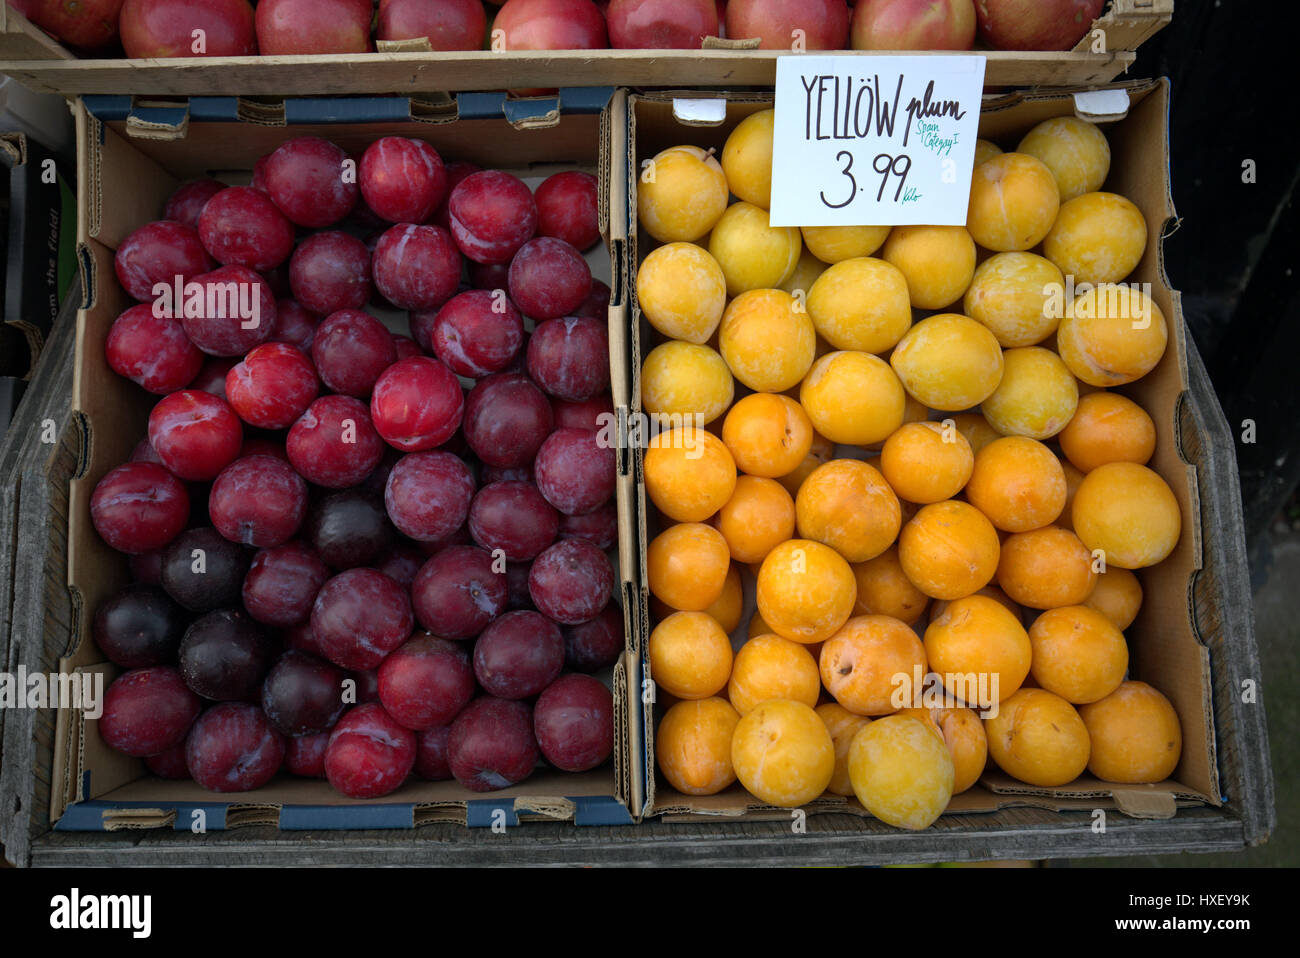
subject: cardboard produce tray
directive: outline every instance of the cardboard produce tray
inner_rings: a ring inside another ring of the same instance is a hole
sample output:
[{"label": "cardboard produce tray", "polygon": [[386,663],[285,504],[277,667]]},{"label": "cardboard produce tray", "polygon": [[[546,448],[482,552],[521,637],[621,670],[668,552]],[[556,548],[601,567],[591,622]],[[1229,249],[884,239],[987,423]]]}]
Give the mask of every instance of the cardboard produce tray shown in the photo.
[{"label": "cardboard produce tray", "polygon": [[[59,607],[58,615],[14,628],[17,654],[29,672],[104,672],[106,684],[117,674],[90,637],[90,622],[99,604],[129,581],[125,557],[106,547],[90,525],[89,497],[103,474],[126,460],[143,432],[153,398],[109,369],[103,348],[109,327],[130,301],[118,285],[113,266],[114,249],[132,230],[159,217],[163,202],[181,181],[215,174],[230,182],[247,182],[254,161],[292,137],[311,134],[327,138],[355,154],[381,135],[404,135],[428,140],[444,155],[536,179],[561,169],[586,169],[607,185],[605,137],[617,128],[604,108],[612,91],[604,89],[570,97],[563,117],[504,116],[500,95],[461,98],[448,113],[423,114],[407,100],[354,102],[341,123],[339,102],[295,101],[288,121],[270,125],[242,120],[233,104],[224,116],[211,102],[172,112],[137,112],[129,97],[77,102],[81,194],[78,209],[78,249],[85,294],[77,315],[71,411],[49,479],[68,495],[66,509],[46,522],[58,548],[45,573],[63,582],[44,598]],[[226,795],[206,791],[191,782],[164,781],[147,774],[142,763],[105,747],[94,722],[74,708],[23,715],[18,741],[30,731],[48,746],[27,769],[34,782],[5,763],[5,795],[16,787],[27,794],[6,812],[42,812],[47,824],[59,830],[189,829],[200,809],[207,830],[268,823],[286,831],[359,827],[407,829],[439,820],[473,826],[551,818],[581,825],[630,822],[628,732],[616,717],[614,756],[599,768],[579,775],[542,770],[518,786],[491,793],[472,793],[454,782],[425,783],[413,779],[393,794],[372,801],[350,801],[323,782],[280,776],[260,790]],[[635,594],[629,481],[623,480],[617,491],[627,550],[618,565],[618,603]],[[588,256],[596,276],[610,283],[614,305],[620,304],[622,248],[599,243]],[[620,660],[606,676],[614,695],[615,716],[625,716],[627,664]],[[628,647],[636,627],[624,628]],[[603,189],[599,208],[609,209]]]},{"label": "cardboard produce tray", "polygon": [[[325,56],[312,55],[157,59],[79,59],[8,6],[0,7],[0,70],[39,91],[73,96],[85,94],[296,96],[347,95],[383,93],[416,94],[450,90],[464,91],[512,88],[618,85],[641,87],[719,87],[770,86],[774,81],[776,60],[784,51],[741,49],[663,50],[386,52]],[[1171,21],[1174,0],[1112,0],[1072,51],[976,51],[989,57],[985,82],[990,86],[1017,87],[1107,82],[1129,69],[1139,45]]]},{"label": "cardboard produce tray", "polygon": [[[1131,677],[1149,682],[1171,699],[1181,721],[1184,749],[1172,779],[1151,785],[1113,785],[1085,775],[1059,788],[1030,787],[1005,775],[990,761],[979,783],[953,798],[945,817],[973,815],[998,817],[1025,806],[1057,811],[1102,809],[1141,819],[1174,819],[1190,806],[1254,802],[1255,794],[1231,794],[1223,787],[1221,756],[1228,719],[1216,712],[1215,686],[1224,674],[1211,663],[1213,643],[1243,641],[1254,659],[1253,635],[1235,626],[1224,635],[1202,612],[1207,602],[1220,610],[1242,599],[1227,593],[1209,594],[1228,577],[1245,580],[1245,552],[1215,553],[1222,544],[1242,541],[1240,507],[1223,503],[1213,524],[1202,523],[1202,502],[1223,495],[1222,464],[1234,462],[1231,441],[1211,438],[1204,422],[1221,416],[1211,394],[1191,392],[1188,339],[1178,292],[1170,288],[1161,260],[1164,234],[1176,218],[1169,181],[1168,82],[1136,81],[1097,89],[985,96],[979,134],[1010,150],[1031,127],[1050,117],[1080,113],[1102,124],[1112,147],[1111,169],[1104,188],[1128,197],[1141,209],[1149,228],[1146,252],[1128,281],[1146,284],[1169,323],[1169,344],[1161,361],[1149,375],[1116,391],[1137,401],[1155,420],[1158,444],[1150,466],[1170,484],[1181,510],[1182,535],[1170,558],[1139,573],[1144,591],[1143,609],[1128,631]],[[744,117],[772,106],[771,94],[727,94],[724,111],[702,109],[696,98],[665,92],[630,97],[628,108],[628,190],[630,210],[635,212],[638,170],[661,150],[684,143],[720,151],[729,133]],[[682,822],[710,816],[791,821],[790,810],[763,805],[737,783],[715,796],[686,796],[675,791],[657,774],[653,732],[662,710],[643,698],[641,724],[646,762],[643,814]],[[662,339],[641,316],[636,297],[636,264],[658,243],[639,233],[633,219],[627,245],[631,320],[628,365],[634,417],[641,413],[639,383],[642,355]],[[647,514],[641,523],[640,563],[646,569],[645,544],[662,528],[645,492],[642,451],[633,455],[639,507]],[[827,795],[805,806],[807,812],[840,812],[868,816],[856,800]],[[643,572],[642,614],[645,625],[637,647],[643,682],[653,680],[645,650],[651,625]],[[1255,751],[1250,761],[1267,782],[1267,753]],[[753,611],[752,576],[746,575],[746,612]],[[733,645],[744,638],[746,615],[733,637]],[[716,125],[700,117],[725,116]],[[1241,755],[1239,742],[1229,748]]]}]

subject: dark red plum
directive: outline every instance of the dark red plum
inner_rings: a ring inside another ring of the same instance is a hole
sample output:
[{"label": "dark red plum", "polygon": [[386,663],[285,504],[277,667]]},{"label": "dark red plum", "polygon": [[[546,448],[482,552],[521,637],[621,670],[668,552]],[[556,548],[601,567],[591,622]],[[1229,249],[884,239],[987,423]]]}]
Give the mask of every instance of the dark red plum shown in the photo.
[{"label": "dark red plum", "polygon": [[312,358],[318,374],[327,387],[335,392],[361,399],[368,398],[381,373],[396,361],[396,351],[390,334],[380,321],[360,310],[345,309],[328,316],[317,328],[312,347]]},{"label": "dark red plum", "polygon": [[431,542],[447,538],[466,521],[475,488],[473,475],[463,461],[451,453],[435,450],[405,455],[394,467],[389,476],[384,495],[385,506],[392,522],[404,535],[419,542]]},{"label": "dark red plum", "polygon": [[169,316],[155,316],[151,305],[140,304],[125,311],[114,321],[107,338],[105,348],[108,363],[114,371],[152,393],[163,395],[185,388],[200,372],[205,356],[188,338],[180,321]]},{"label": "dark red plum", "polygon": [[567,772],[584,772],[601,765],[612,754],[614,727],[612,694],[603,684],[590,676],[570,674],[558,679],[541,693],[534,707],[534,731],[542,756],[554,767]]},{"label": "dark red plum", "polygon": [[314,234],[298,245],[289,263],[289,280],[293,298],[315,314],[326,315],[345,309],[360,309],[368,303],[372,294],[370,254],[362,240],[344,232],[333,231]]},{"label": "dark red plum", "polygon": [[610,385],[610,361],[607,323],[579,316],[541,322],[530,336],[526,354],[527,370],[532,378],[548,395],[571,402],[582,401],[608,389]]},{"label": "dark red plum", "polygon": [[280,627],[292,626],[308,620],[317,593],[330,576],[329,569],[316,552],[302,542],[292,541],[273,548],[260,550],[254,557],[241,587],[241,597],[245,608],[254,619],[268,625]]},{"label": "dark red plum", "polygon": [[139,554],[128,555],[128,564],[133,582],[139,584],[158,585],[161,581],[161,560],[163,549],[158,549]]},{"label": "dark red plum", "polygon": [[398,362],[404,359],[423,356],[424,352],[419,345],[411,337],[393,333],[392,336]]},{"label": "dark red plum", "polygon": [[416,636],[390,654],[378,668],[379,696],[384,709],[401,725],[414,731],[448,725],[475,695],[475,676],[466,651],[456,643],[426,634]]},{"label": "dark red plum", "polygon": [[136,301],[153,303],[160,295],[154,288],[160,284],[171,291],[179,275],[182,284],[211,270],[215,264],[205,249],[198,232],[192,227],[179,222],[164,220],[145,224],[128,235],[119,246],[114,257],[115,272],[122,287]]},{"label": "dark red plum", "polygon": [[474,700],[453,722],[447,745],[448,764],[456,780],[471,791],[484,792],[502,789],[529,778],[536,766],[539,754],[533,729],[531,709],[525,703],[484,696]]},{"label": "dark red plum", "polygon": [[199,527],[184,531],[166,547],[163,554],[161,570],[161,585],[170,597],[190,612],[205,612],[240,605],[242,584],[250,564],[250,556],[244,548],[225,538],[211,527]]},{"label": "dark red plum", "polygon": [[550,504],[566,515],[582,515],[593,511],[610,500],[614,492],[616,476],[616,459],[614,449],[601,444],[598,434],[582,429],[560,429],[550,435],[540,449],[534,462],[534,474],[538,489]]},{"label": "dark red plum", "polygon": [[378,674],[376,669],[356,671],[349,672],[349,681],[353,683],[350,696],[345,690],[345,700],[350,699],[355,700],[348,704],[358,704],[379,703]]},{"label": "dark red plum", "polygon": [[499,549],[512,561],[531,560],[554,541],[558,530],[559,515],[531,482],[505,481],[484,486],[473,498],[469,515],[469,530],[475,542],[490,552]]},{"label": "dark red plum", "polygon": [[533,472],[531,464],[524,466],[502,467],[487,465],[481,465],[480,472],[480,485],[484,486],[499,482],[515,481],[531,483],[533,479]]},{"label": "dark red plum", "polygon": [[311,615],[311,629],[326,659],[339,666],[352,671],[373,669],[409,637],[414,627],[414,617],[406,591],[396,582],[374,569],[358,568],[345,571],[327,581],[317,595]]},{"label": "dark red plum", "polygon": [[317,641],[310,625],[310,618],[307,620],[285,628],[283,634],[286,649],[295,649],[308,652],[319,657],[324,657],[324,652]]},{"label": "dark red plum", "polygon": [[204,248],[221,265],[239,265],[258,272],[272,269],[288,259],[294,244],[294,228],[265,192],[253,187],[228,187],[210,199],[199,218],[198,233]]},{"label": "dark red plum", "polygon": [[579,171],[565,171],[551,175],[537,187],[534,197],[538,210],[537,234],[562,240],[579,250],[586,250],[600,239],[598,213],[597,180],[593,175]]},{"label": "dark red plum", "polygon": [[398,450],[383,443],[383,454],[380,461],[372,471],[361,481],[360,486],[368,491],[374,492],[382,497],[385,491],[388,478],[393,468],[404,454]]},{"label": "dark red plum", "polygon": [[500,170],[485,170],[466,177],[452,190],[448,203],[451,232],[456,244],[466,257],[476,262],[490,265],[508,263],[523,244],[535,235],[538,217],[536,205],[529,187],[516,177]]},{"label": "dark red plum", "polygon": [[609,319],[608,313],[611,297],[611,291],[608,285],[602,281],[593,277],[590,291],[585,301],[573,314],[577,316],[595,319],[603,323],[607,323]]},{"label": "dark red plum", "polygon": [[195,378],[188,387],[210,393],[224,400],[226,399],[226,379],[230,370],[237,362],[237,358],[217,357],[209,357]]},{"label": "dark red plum", "polygon": [[551,399],[555,429],[574,428],[597,432],[613,427],[615,423],[611,394],[606,390],[581,401],[571,402],[555,398]]},{"label": "dark red plum", "polygon": [[374,563],[374,568],[392,578],[403,586],[409,589],[415,577],[427,558],[418,548],[410,545],[399,545],[390,550]]},{"label": "dark red plum", "polygon": [[287,736],[317,734],[332,729],[344,710],[343,683],[346,676],[343,670],[322,659],[303,651],[289,650],[280,656],[267,674],[261,688],[261,704],[266,715],[276,729]]},{"label": "dark red plum", "polygon": [[219,792],[251,791],[267,784],[283,764],[286,744],[284,739],[257,706],[241,702],[226,702],[209,709],[195,723],[186,744],[187,766],[194,781],[205,788]]},{"label": "dark red plum", "polygon": [[359,185],[369,209],[391,223],[424,224],[443,202],[448,192],[448,178],[442,159],[436,150],[425,141],[395,136],[387,136],[374,141],[365,150],[358,168]]},{"label": "dark red plum", "polygon": [[183,483],[162,466],[145,461],[120,466],[110,471],[95,487],[90,504],[92,522],[98,534],[110,546],[118,551],[135,554],[160,549],[169,543],[185,528],[190,508],[189,495]]},{"label": "dark red plum", "polygon": [[[268,340],[276,327],[276,302],[273,292],[265,280],[254,271],[238,265],[229,265],[196,277],[184,293],[183,311],[178,311],[185,333],[198,348],[209,355],[228,357],[242,356],[255,346]],[[196,290],[191,298],[190,289]]]},{"label": "dark red plum", "polygon": [[276,322],[269,341],[288,343],[309,354],[320,317],[306,309],[295,300],[284,298],[276,302]]},{"label": "dark red plum", "polygon": [[523,321],[518,311],[502,291],[470,290],[453,297],[435,316],[431,337],[432,351],[457,374],[476,379],[504,369],[520,352],[524,339]]},{"label": "dark red plum", "polygon": [[504,561],[499,565],[488,552],[473,546],[450,546],[430,558],[421,569],[411,587],[412,604],[419,623],[436,636],[452,639],[464,639],[477,635],[498,615],[505,610],[507,595]]},{"label": "dark red plum", "polygon": [[144,761],[151,774],[163,779],[174,780],[188,780],[190,777],[186,761],[185,744],[182,742],[159,755],[146,757]]},{"label": "dark red plum", "polygon": [[464,411],[464,394],[456,375],[436,358],[418,356],[395,362],[382,373],[374,385],[370,403],[371,418],[376,430],[385,441],[396,448],[408,452],[428,450],[445,443],[460,427]]},{"label": "dark red plum", "polygon": [[323,496],[313,504],[304,525],[303,536],[326,565],[336,571],[371,565],[392,546],[396,533],[389,520],[381,496],[360,488],[340,490]]},{"label": "dark red plum", "polygon": [[531,562],[507,563],[506,579],[508,596],[506,608],[510,611],[532,609],[533,605],[528,588],[528,579],[531,567]]},{"label": "dark red plum", "polygon": [[300,136],[285,142],[267,157],[263,172],[264,186],[272,201],[288,220],[300,226],[317,229],[332,225],[347,216],[356,204],[358,193],[355,171],[347,172],[348,155],[336,145],[315,136]]},{"label": "dark red plum", "polygon": [[453,778],[448,761],[447,748],[451,730],[451,725],[444,725],[423,730],[417,733],[417,751],[414,771],[417,776],[429,781],[441,781]]},{"label": "dark red plum", "polygon": [[481,171],[481,167],[475,164],[463,161],[453,161],[444,164],[447,176],[447,196],[427,222],[441,227],[450,233],[451,227],[449,208],[450,194],[459,183],[470,175]]},{"label": "dark red plum", "polygon": [[439,308],[425,311],[408,311],[408,319],[409,329],[412,337],[425,353],[433,354],[433,333]]},{"label": "dark red plum", "polygon": [[609,561],[603,552],[586,540],[569,538],[551,546],[534,560],[530,571],[529,590],[536,608],[560,624],[573,625],[589,621],[597,616],[611,598],[614,578]]},{"label": "dark red plum", "polygon": [[270,643],[262,627],[240,609],[224,609],[208,613],[193,622],[186,631],[179,649],[179,667],[186,686],[198,695],[213,701],[244,701],[255,700],[270,663]]},{"label": "dark red plum", "polygon": [[212,523],[221,534],[232,541],[261,548],[268,548],[283,544],[297,533],[307,510],[307,485],[288,463],[269,455],[255,455],[234,461],[225,468],[213,483],[208,502],[209,515]]},{"label": "dark red plum", "polygon": [[329,731],[289,738],[286,743],[285,770],[297,777],[324,779],[326,774],[324,762],[330,735]]},{"label": "dark red plum", "polygon": [[172,667],[160,666],[127,671],[112,682],[104,694],[103,711],[98,723],[99,736],[112,748],[136,758],[161,754],[184,741],[201,709],[200,699],[185,686],[178,671]]},{"label": "dark red plum", "polygon": [[226,188],[226,184],[213,179],[200,179],[183,184],[175,190],[166,202],[163,219],[180,222],[196,230],[202,210],[211,198]]},{"label": "dark red plum", "polygon": [[471,262],[469,268],[470,284],[474,289],[494,292],[500,290],[503,294],[508,290],[509,262],[489,264]]},{"label": "dark red plum", "polygon": [[148,428],[149,440],[163,465],[179,478],[194,481],[210,481],[237,457],[243,440],[242,424],[226,401],[201,390],[180,390],[161,399],[150,412]]},{"label": "dark red plum", "polygon": [[565,651],[564,642],[559,626],[537,611],[522,610],[509,612],[495,619],[480,635],[474,646],[474,675],[485,692],[498,698],[515,700],[530,698],[538,694],[559,676],[564,665]]},{"label": "dark red plum", "polygon": [[260,345],[249,352],[243,361],[235,365],[228,374],[226,392],[228,402],[240,419],[252,426],[273,430],[288,429],[306,410],[318,394],[320,385],[312,362],[300,348],[284,343],[271,342]]},{"label": "dark red plum", "polygon": [[286,441],[286,451],[294,469],[304,478],[313,484],[336,489],[358,485],[381,463],[386,446],[374,428],[366,404],[352,397],[332,395],[318,398],[291,428]]},{"label": "dark red plum", "polygon": [[325,757],[325,770],[328,781],[338,791],[351,798],[377,798],[396,790],[409,776],[415,764],[416,750],[416,733],[402,727],[379,704],[364,704],[356,707],[345,714],[331,733]]},{"label": "dark red plum", "polygon": [[511,261],[508,277],[510,298],[524,314],[538,321],[561,318],[570,315],[584,303],[591,289],[591,270],[579,251],[565,241],[548,237],[536,237],[522,246]]},{"label": "dark red plum", "polygon": [[617,509],[615,503],[611,501],[592,511],[581,515],[569,515],[561,514],[558,535],[562,538],[571,537],[585,539],[603,551],[615,545],[618,540],[618,528]]},{"label": "dark red plum", "polygon": [[372,260],[372,272],[375,285],[384,298],[398,308],[408,310],[429,310],[439,307],[454,296],[458,288],[462,261],[448,232],[436,226],[400,224],[386,231],[379,239],[374,249]]},{"label": "dark red plum", "polygon": [[623,653],[625,647],[624,620],[622,608],[611,601],[597,617],[587,622],[563,627],[562,631],[565,643],[565,663],[567,668],[584,673],[594,673],[613,665]]},{"label": "dark red plum", "polygon": [[99,605],[93,621],[92,634],[98,647],[111,662],[125,669],[136,669],[173,663],[187,623],[187,617],[181,608],[161,589],[153,585],[133,584],[111,596]]},{"label": "dark red plum", "polygon": [[553,422],[550,405],[545,395],[526,376],[516,373],[497,373],[484,378],[477,383],[467,396],[463,430],[467,443],[483,463],[500,467],[518,467],[531,463],[541,445],[552,430]]}]

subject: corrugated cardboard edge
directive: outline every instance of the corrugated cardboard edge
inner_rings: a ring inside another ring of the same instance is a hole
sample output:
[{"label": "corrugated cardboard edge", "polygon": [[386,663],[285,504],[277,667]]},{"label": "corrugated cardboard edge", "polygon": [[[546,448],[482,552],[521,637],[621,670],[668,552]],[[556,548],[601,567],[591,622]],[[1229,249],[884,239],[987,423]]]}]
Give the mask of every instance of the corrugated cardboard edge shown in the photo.
[{"label": "corrugated cardboard edge", "polygon": [[1136,51],[1141,44],[1170,23],[1174,10],[1174,0],[1111,0],[1109,7],[1102,16],[1094,20],[1088,30],[1075,46],[1072,52],[1091,53],[1094,42],[1094,31],[1102,30],[1105,38],[1106,52],[1125,51]]}]

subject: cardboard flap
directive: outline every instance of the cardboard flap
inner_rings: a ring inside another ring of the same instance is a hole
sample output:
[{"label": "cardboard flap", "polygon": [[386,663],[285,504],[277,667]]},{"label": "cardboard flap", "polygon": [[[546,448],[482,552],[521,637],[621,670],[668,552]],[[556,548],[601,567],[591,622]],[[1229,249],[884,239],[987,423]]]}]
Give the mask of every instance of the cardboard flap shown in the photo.
[{"label": "cardboard flap", "polygon": [[678,122],[690,126],[718,126],[726,120],[727,108],[727,100],[715,98],[677,97],[672,100],[673,115]]},{"label": "cardboard flap", "polygon": [[1138,788],[1120,787],[1112,789],[1112,795],[1117,806],[1121,812],[1132,818],[1157,820],[1174,818],[1176,811],[1176,801],[1173,793],[1150,786]]},{"label": "cardboard flap", "polygon": [[421,36],[412,38],[395,40],[376,40],[376,48],[379,53],[405,53],[434,52],[428,36]]},{"label": "cardboard flap", "polygon": [[1123,87],[1075,92],[1073,96],[1075,113],[1080,119],[1094,123],[1114,122],[1122,119],[1128,114],[1129,104],[1128,92]]},{"label": "cardboard flap", "polygon": [[746,38],[727,38],[711,36],[705,36],[700,47],[705,50],[758,50],[762,42],[760,37]]},{"label": "cardboard flap", "polygon": [[177,816],[177,809],[124,807],[104,809],[102,813],[102,823],[104,831],[136,830],[173,827]]}]

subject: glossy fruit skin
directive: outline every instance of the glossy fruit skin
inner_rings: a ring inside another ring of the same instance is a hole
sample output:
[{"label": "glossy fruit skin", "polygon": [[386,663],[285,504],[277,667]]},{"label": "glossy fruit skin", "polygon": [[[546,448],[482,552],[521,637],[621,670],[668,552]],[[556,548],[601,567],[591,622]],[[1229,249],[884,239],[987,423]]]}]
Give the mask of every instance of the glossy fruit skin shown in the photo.
[{"label": "glossy fruit skin", "polygon": [[378,467],[384,455],[385,445],[373,426],[367,406],[351,396],[330,395],[316,399],[291,428],[286,441],[286,451],[293,468],[305,479],[313,484],[335,489],[358,485]]},{"label": "glossy fruit skin", "polygon": [[161,584],[169,596],[180,605],[192,612],[208,612],[219,608],[239,606],[242,584],[250,563],[250,554],[242,547],[226,539],[211,527],[199,527],[184,531],[163,550],[161,570]]},{"label": "glossy fruit skin", "polygon": [[412,603],[418,622],[435,635],[451,639],[464,639],[478,635],[506,608],[508,592],[504,574],[498,571],[498,561],[485,551],[474,546],[452,545],[433,555],[420,570],[411,586]]},{"label": "glossy fruit skin", "polygon": [[161,754],[183,741],[201,708],[200,699],[184,685],[178,671],[172,667],[160,666],[129,671],[118,677],[105,691],[103,705],[103,713],[99,721],[99,734],[109,746],[121,752],[138,757]]},{"label": "glossy fruit skin", "polygon": [[307,485],[288,463],[269,455],[253,455],[236,461],[224,469],[213,484],[209,499],[210,518],[219,532],[229,540],[262,548],[277,546],[291,539],[301,526],[307,507]]},{"label": "glossy fruit skin", "polygon": [[369,302],[373,292],[371,278],[371,256],[364,243],[349,234],[339,231],[315,233],[299,244],[289,260],[289,282],[295,300],[312,313],[325,316],[346,309],[360,310]]},{"label": "glossy fruit skin", "polygon": [[374,669],[396,648],[408,638],[414,627],[414,616],[405,590],[392,579],[373,569],[358,568],[345,571],[329,580],[317,595],[310,618],[312,633],[324,657],[340,667],[354,671]]},{"label": "glossy fruit skin", "polygon": [[[122,44],[127,58],[207,57],[216,56],[249,56],[257,53],[253,6],[246,0],[208,0],[200,5],[188,0],[125,0],[122,6],[119,23]],[[194,35],[195,30],[202,30],[202,49],[196,49],[199,40]]]},{"label": "glossy fruit skin", "polygon": [[523,780],[531,775],[539,754],[532,726],[532,711],[524,702],[504,700],[485,696],[474,700],[453,722],[447,748],[450,768],[457,781],[470,790],[482,792],[500,789]]},{"label": "glossy fruit skin", "polygon": [[542,692],[534,708],[534,730],[542,756],[556,768],[568,772],[583,772],[599,766],[612,754],[614,729],[612,695],[602,683],[586,675],[567,675],[556,680]]},{"label": "glossy fruit skin", "polygon": [[408,454],[397,463],[390,474],[384,492],[385,506],[391,519],[400,532],[418,542],[437,542],[451,536],[464,522],[468,515],[475,488],[473,476],[463,460],[448,452],[434,450]]},{"label": "glossy fruit skin", "polygon": [[381,495],[363,488],[353,488],[331,492],[315,501],[304,523],[303,536],[326,566],[339,570],[371,565],[393,545],[396,536],[383,504]]},{"label": "glossy fruit skin", "polygon": [[307,621],[316,595],[330,575],[329,569],[313,549],[301,542],[291,541],[275,548],[261,550],[254,557],[241,588],[242,601],[249,614],[259,622],[278,627],[288,627]]},{"label": "glossy fruit skin", "polygon": [[176,221],[196,229],[199,217],[208,200],[217,193],[226,188],[226,184],[213,179],[201,179],[184,183],[168,198],[164,211],[164,219]]},{"label": "glossy fruit skin", "polygon": [[125,310],[112,324],[105,345],[106,356],[112,369],[152,393],[164,395],[183,389],[198,376],[204,361],[203,354],[187,337],[179,320],[168,316],[156,317],[150,304],[140,304]]},{"label": "glossy fruit skin", "polygon": [[402,726],[417,732],[448,725],[473,697],[475,692],[474,675],[466,650],[456,642],[420,633],[389,655],[378,668],[378,693],[385,710]]},{"label": "glossy fruit skin", "polygon": [[533,484],[520,481],[506,481],[486,485],[476,493],[469,512],[469,530],[476,543],[490,551],[500,548],[509,561],[530,561],[554,541],[559,529],[559,515]]},{"label": "glossy fruit skin", "polygon": [[277,207],[293,224],[313,229],[328,227],[342,220],[356,205],[359,193],[356,177],[343,175],[348,155],[335,144],[315,136],[300,136],[285,142],[267,158],[263,173],[266,190]]},{"label": "glossy fruit skin", "polygon": [[391,303],[403,310],[429,310],[440,306],[457,293],[462,261],[448,231],[436,226],[398,224],[382,234],[372,254],[372,274],[376,289]]},{"label": "glossy fruit skin", "polygon": [[312,360],[323,383],[332,391],[364,400],[368,398],[381,374],[396,361],[396,348],[391,335],[379,320],[360,310],[345,309],[328,316],[317,329],[312,346]]},{"label": "glossy fruit skin", "polygon": [[423,3],[418,0],[380,0],[375,35],[377,40],[397,40],[426,37],[433,51],[464,50],[475,50],[481,47],[486,30],[486,14],[482,3],[477,0],[442,0],[437,4]]},{"label": "glossy fruit skin", "polygon": [[172,287],[178,274],[184,282],[213,269],[213,262],[194,227],[177,222],[163,220],[146,224],[133,231],[120,244],[114,256],[114,268],[119,281],[128,294],[138,301],[152,303],[155,298],[154,287],[159,283]]},{"label": "glossy fruit skin", "polygon": [[537,609],[560,624],[573,625],[589,621],[597,616],[609,601],[613,588],[613,572],[604,553],[589,542],[579,539],[565,539],[551,546],[534,560],[529,574],[529,590]]},{"label": "glossy fruit skin", "polygon": [[344,715],[331,734],[325,760],[326,777],[334,788],[351,798],[375,798],[396,790],[407,778],[416,764],[416,734],[404,728],[376,702],[356,706]]},{"label": "glossy fruit skin", "polygon": [[413,356],[396,362],[387,368],[376,381],[370,400],[371,417],[377,431],[392,446],[406,452],[428,450],[447,442],[461,425],[464,412],[464,393],[454,373],[440,361],[426,356]]},{"label": "glossy fruit skin", "polygon": [[554,237],[565,241],[580,251],[590,249],[600,238],[598,215],[598,195],[596,178],[588,173],[577,171],[564,171],[552,175],[537,187],[533,197],[539,212],[537,231],[540,236]]},{"label": "glossy fruit skin", "polygon": [[264,630],[241,609],[225,609],[211,612],[194,621],[186,632],[179,649],[180,672],[187,686],[197,694],[214,701],[247,701],[255,699],[270,662],[270,645]]},{"label": "glossy fruit skin", "polygon": [[202,351],[212,356],[227,357],[243,356],[255,346],[269,339],[276,325],[276,300],[267,282],[256,272],[243,266],[227,265],[195,277],[193,281],[204,288],[202,308],[179,315],[187,337]]},{"label": "glossy fruit skin", "polygon": [[498,617],[482,632],[474,646],[473,663],[474,673],[480,686],[489,694],[500,698],[514,700],[528,699],[542,692],[559,676],[564,664],[564,641],[558,626],[538,612],[521,610],[507,613]]},{"label": "glossy fruit skin", "polygon": [[320,384],[314,367],[307,355],[299,348],[285,343],[271,342],[257,346],[227,374],[226,396],[230,405],[243,421],[257,428],[276,430],[287,429],[305,412],[319,392]]},{"label": "glossy fruit skin", "polygon": [[354,53],[365,53],[373,49],[370,37],[370,24],[374,9],[371,0],[261,0],[257,6],[255,19],[259,49],[262,55]]},{"label": "glossy fruit skin", "polygon": [[182,608],[157,586],[137,583],[126,587],[101,603],[95,613],[92,630],[95,643],[109,660],[123,669],[145,668],[173,662],[188,619]]},{"label": "glossy fruit skin", "polygon": [[363,197],[371,211],[390,223],[425,224],[448,195],[448,180],[442,159],[436,150],[426,142],[406,137],[389,136],[378,139],[368,146],[357,169],[357,177]]},{"label": "glossy fruit skin", "polygon": [[196,722],[186,743],[187,766],[196,783],[218,792],[248,791],[260,788],[271,780],[282,765],[285,751],[285,739],[273,726],[257,706],[240,702],[226,702],[208,710]]},{"label": "glossy fruit skin", "polygon": [[136,462],[120,466],[108,473],[95,487],[90,504],[92,522],[101,538],[114,549],[131,554],[144,553],[159,549],[171,542],[182,530],[189,516],[190,498],[184,484],[162,466],[147,462]]},{"label": "glossy fruit skin", "polygon": [[[522,181],[508,173],[496,170],[484,170],[467,176],[451,192],[448,203],[452,237],[462,253],[474,262],[487,265],[508,264],[519,249],[536,231],[538,212],[531,192]],[[495,28],[509,30],[502,24],[500,14]]]},{"label": "glossy fruit skin", "polygon": [[267,674],[261,689],[261,704],[266,716],[281,733],[290,736],[318,734],[334,727],[345,708],[343,692],[344,671],[309,653],[297,650],[289,650],[280,656]]},{"label": "glossy fruit skin", "polygon": [[212,198],[204,208],[199,220],[198,233],[204,247],[221,265],[236,265],[260,272],[272,269],[288,259],[294,244],[294,231],[290,223],[265,193],[251,187],[230,187]]},{"label": "glossy fruit skin", "polygon": [[464,420],[464,432],[467,443],[484,464],[506,468],[524,466],[531,462],[553,428],[553,413],[545,395],[527,376],[520,373],[502,372],[480,379],[467,397]]}]

